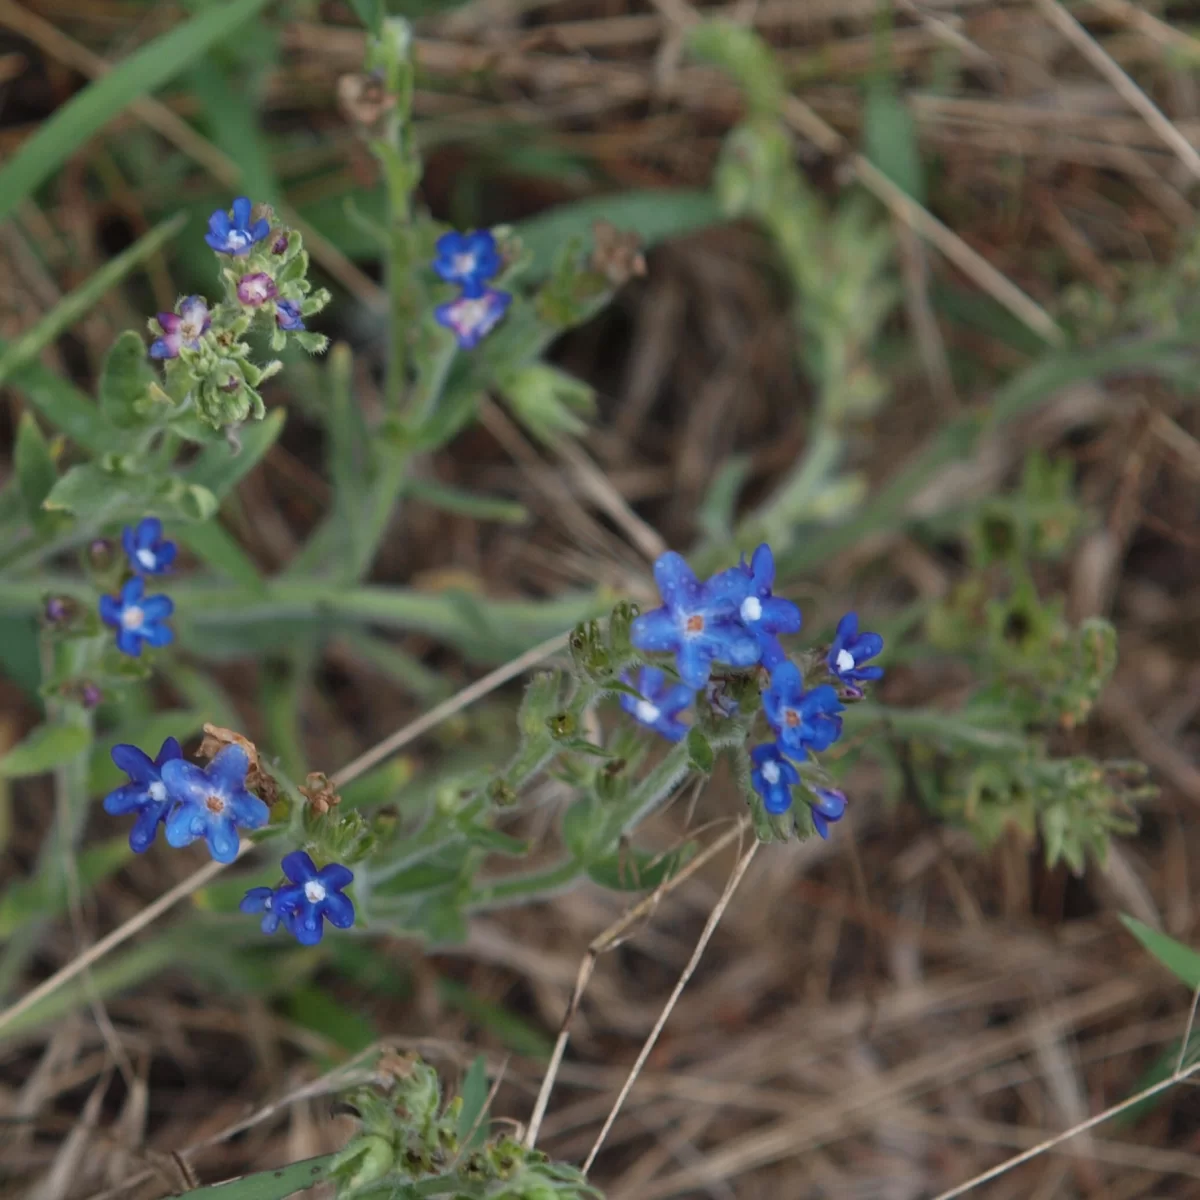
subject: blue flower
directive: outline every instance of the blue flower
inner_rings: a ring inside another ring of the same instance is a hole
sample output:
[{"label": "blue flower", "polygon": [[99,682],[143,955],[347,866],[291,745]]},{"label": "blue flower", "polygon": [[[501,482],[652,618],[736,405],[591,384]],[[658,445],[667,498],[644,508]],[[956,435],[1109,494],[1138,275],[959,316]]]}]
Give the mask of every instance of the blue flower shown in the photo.
[{"label": "blue flower", "polygon": [[162,779],[176,806],[167,818],[166,835],[170,845],[180,848],[201,837],[205,838],[213,859],[224,864],[235,860],[239,844],[238,827],[257,829],[267,824],[269,811],[265,803],[246,789],[245,782],[249,761],[245,750],[236,745],[227,745],[221,749],[205,769],[181,760],[169,761],[162,769]]},{"label": "blue flower", "polygon": [[633,646],[648,652],[674,652],[681,681],[694,689],[702,688],[708,679],[712,662],[724,662],[736,667],[747,667],[760,661],[761,652],[757,639],[739,620],[734,602],[728,598],[712,595],[706,587],[700,584],[681,555],[669,551],[661,556],[654,565],[655,578],[664,606],[636,617],[630,629]]},{"label": "blue flower", "polygon": [[766,812],[773,814],[785,813],[792,805],[791,787],[800,782],[800,776],[795,766],[784,757],[775,743],[766,743],[755,747],[750,751],[754,767],[751,773],[751,782],[754,789],[763,799]]},{"label": "blue flower", "polygon": [[209,220],[209,231],[205,236],[205,241],[214,251],[239,257],[248,254],[253,245],[265,239],[270,231],[270,224],[264,217],[251,224],[252,203],[247,197],[238,197],[232,203],[232,222],[228,211],[220,210],[214,211]]},{"label": "blue flower", "polygon": [[201,339],[211,326],[211,313],[204,298],[198,295],[185,297],[179,304],[179,313],[159,312],[155,318],[162,335],[152,343],[149,351],[150,357],[161,360],[177,358],[182,347],[193,351],[199,348]]},{"label": "blue flower", "polygon": [[816,802],[809,800],[813,823],[818,834],[824,839],[828,837],[828,824],[840,820],[846,811],[847,799],[843,792],[836,789],[814,788]]},{"label": "blue flower", "polygon": [[275,317],[277,326],[286,332],[301,331],[305,329],[300,306],[298,302],[287,299],[281,299],[276,301],[276,312]]},{"label": "blue flower", "polygon": [[877,666],[864,667],[860,665],[879,654],[883,648],[883,639],[879,634],[871,632],[858,633],[858,620],[856,612],[849,612],[839,622],[827,659],[828,668],[833,675],[849,688],[850,694],[858,697],[862,695],[861,683],[877,680],[883,676],[884,670]]},{"label": "blue flower", "polygon": [[350,928],[355,922],[354,904],[344,893],[344,888],[353,881],[353,873],[344,865],[332,863],[318,870],[309,855],[303,851],[294,851],[283,857],[281,865],[292,886],[284,886],[276,892],[273,902],[275,910],[281,913],[288,929],[303,945],[316,945],[323,936],[323,919],[338,928]]},{"label": "blue flower", "polygon": [[181,747],[175,738],[169,736],[163,743],[157,756],[153,761],[138,747],[128,744],[116,744],[111,751],[112,761],[130,778],[130,783],[119,787],[104,797],[103,809],[112,815],[137,814],[129,837],[130,848],[136,853],[143,853],[154,842],[159,824],[165,817],[173,801],[161,776],[161,768],[167,763],[182,758]]},{"label": "blue flower", "polygon": [[802,618],[799,608],[792,601],[772,595],[775,567],[771,549],[765,542],[755,550],[749,565],[744,562],[713,577],[707,584],[710,594],[727,598],[737,606],[738,615],[743,624],[756,635],[762,650],[762,663],[769,668],[784,660],[785,654],[777,636],[795,634],[801,630]]},{"label": "blue flower", "polygon": [[481,230],[466,234],[449,231],[438,239],[433,267],[438,276],[448,282],[460,284],[466,297],[478,297],[485,291],[484,284],[498,274],[502,265],[494,237],[489,231]]},{"label": "blue flower", "polygon": [[778,742],[784,752],[795,757],[804,757],[810,749],[819,752],[828,748],[841,734],[842,723],[837,714],[844,710],[833,687],[825,683],[805,693],[800,671],[790,660],[775,666],[770,685],[763,693],[763,705],[768,722],[778,735]]},{"label": "blue flower", "polygon": [[163,622],[173,613],[173,602],[165,595],[144,596],[145,583],[141,576],[135,576],[124,584],[119,597],[101,595],[99,602],[99,615],[104,623],[117,630],[116,644],[119,651],[133,657],[140,657],[143,642],[155,648],[165,646],[173,640],[173,631]]},{"label": "blue flower", "polygon": [[247,914],[260,912],[264,913],[261,924],[261,929],[264,934],[273,934],[280,924],[282,917],[276,905],[276,889],[264,886],[248,890],[239,905],[240,911]]},{"label": "blue flower", "polygon": [[694,697],[694,690],[684,684],[669,685],[663,671],[654,667],[641,667],[636,684],[626,671],[622,676],[622,681],[640,693],[640,699],[623,693],[618,696],[622,708],[639,722],[675,743],[686,735],[688,726],[676,719],[677,714],[690,705]]},{"label": "blue flower", "polygon": [[461,349],[472,349],[501,321],[513,298],[509,293],[485,287],[476,297],[465,293],[455,300],[437,307],[434,313],[438,323],[452,330],[455,334]]},{"label": "blue flower", "polygon": [[168,571],[177,556],[176,543],[164,539],[162,521],[153,517],[146,517],[135,527],[125,526],[122,535],[122,544],[132,569],[137,573],[147,575],[162,574]]}]

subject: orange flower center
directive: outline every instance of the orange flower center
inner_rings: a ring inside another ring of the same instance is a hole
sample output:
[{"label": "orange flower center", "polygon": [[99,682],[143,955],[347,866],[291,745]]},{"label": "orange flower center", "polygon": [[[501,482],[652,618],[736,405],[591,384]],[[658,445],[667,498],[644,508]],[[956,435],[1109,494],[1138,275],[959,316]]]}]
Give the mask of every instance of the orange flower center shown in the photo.
[{"label": "orange flower center", "polygon": [[223,812],[225,808],[225,802],[223,798],[217,795],[209,795],[206,800],[206,808],[211,812],[215,814],[219,814]]},{"label": "orange flower center", "polygon": [[784,715],[784,723],[790,727],[797,727],[800,723],[800,715],[796,710],[788,709]]},{"label": "orange flower center", "polygon": [[702,632],[704,628],[704,617],[700,614],[693,614],[687,618],[685,625],[686,632],[693,634]]}]

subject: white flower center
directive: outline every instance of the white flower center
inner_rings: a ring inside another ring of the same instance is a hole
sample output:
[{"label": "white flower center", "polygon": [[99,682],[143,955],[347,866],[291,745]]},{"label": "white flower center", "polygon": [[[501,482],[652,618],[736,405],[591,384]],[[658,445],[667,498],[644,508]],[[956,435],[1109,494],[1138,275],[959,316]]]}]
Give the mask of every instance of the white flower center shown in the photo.
[{"label": "white flower center", "polygon": [[145,619],[143,610],[140,607],[132,606],[125,609],[121,616],[121,624],[127,630],[135,630],[141,628]]},{"label": "white flower center", "polygon": [[637,719],[646,724],[652,724],[658,720],[660,716],[660,709],[648,700],[642,699],[637,702],[636,709],[636,713]]},{"label": "white flower center", "polygon": [[836,659],[836,669],[840,672],[845,672],[855,668],[855,661],[852,655],[844,648],[838,651]]},{"label": "white flower center", "polygon": [[756,622],[762,617],[762,605],[760,600],[754,596],[750,596],[743,601],[740,610],[740,614],[743,621],[750,622]]},{"label": "white flower center", "polygon": [[456,271],[460,274],[467,274],[471,272],[475,269],[476,264],[475,255],[467,253],[454,256],[454,266]]},{"label": "white flower center", "polygon": [[136,557],[139,563],[147,570],[152,570],[156,565],[156,557],[153,551],[144,547],[136,552]]},{"label": "white flower center", "polygon": [[149,796],[154,802],[159,803],[163,802],[167,797],[167,790],[164,784],[160,781],[154,781],[147,787],[147,792]]},{"label": "white flower center", "polygon": [[234,229],[228,234],[227,241],[228,245],[235,248],[242,248],[250,244],[251,239],[249,235],[238,230]]},{"label": "white flower center", "polygon": [[460,328],[466,330],[472,330],[483,323],[488,315],[488,305],[486,301],[481,299],[470,299],[459,302],[456,317]]},{"label": "white flower center", "polygon": [[326,895],[326,889],[318,880],[310,880],[304,884],[304,893],[308,902],[315,904],[325,899]]},{"label": "white flower center", "polygon": [[761,766],[761,773],[765,781],[772,786],[776,785],[779,781],[781,776],[781,772],[779,764],[774,761],[768,761]]}]

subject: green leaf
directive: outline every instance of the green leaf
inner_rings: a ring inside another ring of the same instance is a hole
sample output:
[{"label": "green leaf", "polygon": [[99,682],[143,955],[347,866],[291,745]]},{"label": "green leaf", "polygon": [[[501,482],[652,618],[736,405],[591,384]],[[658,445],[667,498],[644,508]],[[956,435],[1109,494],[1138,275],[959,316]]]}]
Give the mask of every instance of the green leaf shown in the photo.
[{"label": "green leaf", "polygon": [[41,506],[55,484],[57,473],[49,445],[33,415],[27,411],[22,414],[18,427],[14,452],[14,466],[24,510],[29,523],[36,526],[46,518]]},{"label": "green leaf", "polygon": [[207,7],[202,13],[137,50],[54,112],[18,149],[0,171],[0,221],[6,217],[95,133],[133,101],[160,88],[265,6],[267,0],[235,0]]},{"label": "green leaf", "polygon": [[189,1200],[283,1200],[328,1178],[337,1159],[336,1153],[301,1161],[282,1168],[267,1170],[228,1181],[188,1191],[186,1195]]},{"label": "green leaf", "polygon": [[29,617],[17,615],[0,615],[0,671],[12,682],[18,685],[32,698],[41,704],[40,690],[42,678],[37,621]]},{"label": "green leaf", "polygon": [[487,496],[431,481],[411,480],[405,484],[404,492],[411,498],[447,512],[468,517],[480,521],[492,521],[505,524],[520,525],[529,521],[529,511],[519,502],[496,497]]},{"label": "green leaf", "polygon": [[[95,307],[100,298],[124,278],[182,228],[185,219],[178,215],[157,226],[126,250],[108,262],[77,289],[64,297],[29,330],[7,346],[0,356],[0,383],[4,382],[18,369],[35,358],[48,345],[67,329],[74,325]],[[30,143],[38,140],[40,133],[27,141],[7,169],[0,169],[1,182]],[[7,199],[0,181],[0,220],[4,216]],[[54,117],[42,129],[53,123]]]},{"label": "green leaf", "polygon": [[376,38],[382,37],[383,20],[386,15],[386,8],[383,0],[351,0],[351,4],[357,16],[369,33]]},{"label": "green leaf", "polygon": [[176,539],[209,566],[232,581],[261,596],[266,594],[266,585],[255,564],[228,531],[213,518],[202,523],[184,526],[174,531]]},{"label": "green leaf", "polygon": [[151,513],[165,517],[193,521],[208,520],[217,510],[217,499],[207,488],[175,476],[105,468],[97,462],[74,466],[59,479],[43,503],[47,510],[68,512],[84,517],[93,525],[141,517]]},{"label": "green leaf", "polygon": [[17,778],[39,774],[50,770],[68,761],[88,748],[91,738],[90,731],[81,725],[43,724],[36,727],[17,745],[0,758],[0,778]]},{"label": "green leaf", "polygon": [[547,1060],[553,1045],[547,1036],[520,1017],[500,1005],[487,1001],[456,980],[443,978],[438,981],[438,993],[442,1001],[457,1008],[490,1032],[515,1053],[534,1059]]},{"label": "green leaf", "polygon": [[1149,953],[1190,989],[1194,990],[1200,986],[1200,953],[1155,930],[1129,915],[1120,913],[1120,920]]},{"label": "green leaf", "polygon": [[669,854],[653,853],[636,849],[621,849],[612,855],[592,862],[587,866],[587,873],[597,884],[615,891],[630,891],[651,890],[675,875],[695,853],[696,844],[690,842]]},{"label": "green leaf", "polygon": [[118,336],[106,355],[98,386],[98,398],[101,411],[114,426],[122,428],[137,426],[143,422],[143,402],[149,385],[155,382],[155,373],[148,362],[146,346],[141,336],[136,331],[128,330]]},{"label": "green leaf", "polygon": [[866,156],[893,182],[918,203],[924,205],[926,193],[925,181],[914,118],[890,78],[883,77],[875,80],[868,89],[863,119]]},{"label": "green leaf", "polygon": [[[460,1092],[463,1103],[458,1118],[457,1133],[464,1150],[469,1150],[486,1139],[486,1123],[484,1117],[489,1092],[486,1057],[481,1054],[474,1059],[463,1081]],[[471,1141],[466,1141],[470,1134]]]},{"label": "green leaf", "polygon": [[360,1013],[350,1010],[325,990],[314,986],[293,989],[287,1005],[287,1012],[297,1024],[320,1034],[349,1052],[354,1053],[364,1049],[378,1039],[378,1034],[370,1020]]},{"label": "green leaf", "polygon": [[[39,875],[12,883],[0,897],[0,940],[7,939],[30,919],[55,916],[65,910],[67,902],[66,880],[60,871],[49,875]],[[122,835],[83,849],[78,858],[79,883],[84,891],[89,891],[118,870],[132,855],[127,836]]]},{"label": "green leaf", "polygon": [[[7,386],[16,391],[57,429],[79,446],[94,453],[119,452],[125,447],[126,437],[105,420],[98,407],[88,396],[38,361],[30,361],[15,370]],[[12,344],[0,341],[0,354],[4,354]]]},{"label": "green leaf", "polygon": [[637,234],[646,246],[724,222],[715,199],[708,191],[662,189],[650,191],[631,191],[608,196],[595,197],[554,208],[517,226],[517,232],[532,261],[524,278],[537,279],[550,272],[556,253],[573,238],[581,238],[589,252],[593,243],[593,226],[597,220],[606,220],[621,231]]},{"label": "green leaf", "polygon": [[243,427],[239,432],[240,448],[236,452],[224,441],[215,442],[204,449],[183,474],[190,483],[205,487],[220,500],[224,498],[253,468],[269,450],[281,433],[286,416],[285,410],[281,408],[270,412],[263,420]]}]

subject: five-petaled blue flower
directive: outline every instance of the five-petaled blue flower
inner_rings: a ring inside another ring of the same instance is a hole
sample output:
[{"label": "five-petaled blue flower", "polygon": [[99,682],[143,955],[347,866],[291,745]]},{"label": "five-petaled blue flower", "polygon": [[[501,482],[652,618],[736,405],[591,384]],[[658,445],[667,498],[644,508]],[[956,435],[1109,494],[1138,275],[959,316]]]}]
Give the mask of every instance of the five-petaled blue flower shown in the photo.
[{"label": "five-petaled blue flower", "polygon": [[816,798],[815,802],[810,800],[811,815],[817,833],[824,839],[828,837],[828,824],[840,820],[846,811],[847,801],[845,794],[837,789],[814,788]]},{"label": "five-petaled blue flower", "polygon": [[784,757],[775,742],[755,746],[750,752],[754,768],[751,773],[751,782],[754,789],[763,799],[766,812],[773,814],[782,814],[790,808],[792,803],[791,787],[799,783],[800,777],[796,767]]},{"label": "five-petaled blue flower", "polygon": [[269,221],[262,217],[251,225],[252,205],[247,197],[238,197],[232,203],[232,222],[227,210],[216,210],[209,218],[209,231],[205,236],[205,241],[214,251],[239,257],[248,254],[253,245],[265,239],[270,231]]},{"label": "five-petaled blue flower", "polygon": [[622,708],[640,723],[654,730],[670,741],[677,742],[687,734],[688,726],[677,719],[678,714],[690,704],[694,697],[694,690],[685,684],[669,684],[663,671],[652,666],[643,666],[635,683],[627,671],[622,676],[622,681],[640,693],[638,698],[623,693],[618,696]]},{"label": "five-petaled blue flower", "polygon": [[777,665],[772,673],[770,686],[763,692],[763,705],[768,722],[776,733],[781,750],[794,757],[804,757],[809,750],[820,752],[826,749],[841,735],[842,722],[838,714],[844,710],[833,687],[825,683],[805,693],[800,670],[790,660]]},{"label": "five-petaled blue flower", "polygon": [[174,542],[164,539],[162,522],[154,517],[146,517],[135,527],[125,526],[122,535],[122,544],[132,569],[136,573],[146,575],[162,574],[168,571],[176,558],[177,548]]},{"label": "five-petaled blue flower", "polygon": [[164,623],[173,611],[173,602],[165,595],[144,596],[145,581],[141,576],[135,576],[124,584],[119,597],[101,595],[99,602],[99,614],[103,622],[117,630],[116,644],[119,651],[133,657],[140,656],[143,642],[155,648],[165,646],[173,640],[173,631]]},{"label": "five-petaled blue flower", "polygon": [[294,851],[283,857],[281,866],[291,885],[278,888],[272,905],[282,916],[287,928],[301,944],[310,945],[318,944],[323,934],[323,919],[338,928],[350,928],[355,922],[355,910],[352,902],[343,892],[353,879],[353,873],[344,865],[332,863],[318,870],[309,855],[303,851]]},{"label": "five-petaled blue flower", "polygon": [[494,237],[490,231],[480,230],[470,233],[447,232],[438,239],[433,267],[438,276],[448,282],[461,284],[464,296],[477,297],[483,294],[486,282],[498,275],[502,265]]},{"label": "five-petaled blue flower", "polygon": [[435,318],[438,323],[452,330],[455,334],[460,348],[472,349],[496,326],[503,317],[512,300],[511,293],[484,287],[476,297],[464,293],[454,301],[438,306],[435,310]]},{"label": "five-petaled blue flower", "polygon": [[162,769],[162,779],[176,805],[166,820],[166,838],[173,847],[182,847],[201,837],[205,838],[212,856],[217,862],[230,863],[236,858],[239,844],[237,828],[258,829],[267,824],[270,811],[265,803],[246,789],[245,781],[250,762],[245,750],[237,745],[224,746],[204,769],[182,760],[168,761]]},{"label": "five-petaled blue flower", "polygon": [[683,558],[677,553],[670,551],[661,556],[654,565],[655,578],[664,606],[636,617],[631,628],[631,641],[636,648],[649,652],[674,652],[681,680],[693,689],[702,688],[708,679],[712,662],[722,662],[742,669],[759,662],[761,651],[757,638],[741,623],[733,599],[712,594],[706,585],[701,585]]},{"label": "five-petaled blue flower", "polygon": [[249,889],[238,906],[240,911],[247,914],[262,912],[261,930],[265,934],[273,934],[281,923],[282,916],[276,904],[277,894],[275,889],[263,886]]},{"label": "five-petaled blue flower", "polygon": [[754,551],[750,565],[743,562],[712,577],[707,586],[712,595],[727,598],[737,606],[738,616],[745,626],[755,634],[761,647],[763,664],[770,668],[783,661],[786,656],[777,636],[799,633],[802,622],[801,611],[792,601],[771,595],[776,570],[770,546],[764,543]]},{"label": "five-petaled blue flower", "polygon": [[275,321],[278,327],[285,332],[302,331],[305,327],[299,303],[288,299],[278,299],[276,303]]},{"label": "five-petaled blue flower", "polygon": [[137,814],[129,836],[130,847],[136,853],[143,853],[154,842],[159,823],[164,820],[172,804],[172,797],[161,776],[161,768],[169,762],[181,759],[182,753],[178,740],[169,736],[163,743],[157,756],[153,761],[138,747],[128,744],[116,744],[111,751],[112,760],[129,778],[131,782],[116,789],[104,797],[103,804],[105,811],[113,815]]},{"label": "five-petaled blue flower", "polygon": [[866,661],[878,655],[883,649],[883,639],[879,634],[871,632],[858,633],[858,620],[856,612],[849,612],[839,622],[827,659],[828,668],[833,675],[849,688],[851,696],[862,697],[861,683],[880,679],[885,672],[878,666],[860,666]]}]

